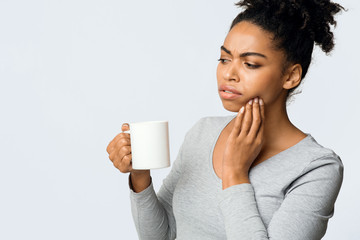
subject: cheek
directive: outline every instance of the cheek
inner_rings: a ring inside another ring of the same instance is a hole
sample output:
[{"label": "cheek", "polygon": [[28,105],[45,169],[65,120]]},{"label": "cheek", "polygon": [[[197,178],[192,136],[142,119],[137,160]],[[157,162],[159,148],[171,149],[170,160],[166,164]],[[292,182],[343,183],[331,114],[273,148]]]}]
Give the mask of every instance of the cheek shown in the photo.
[{"label": "cheek", "polygon": [[282,87],[279,76],[277,76],[273,74],[265,72],[260,72],[259,70],[259,72],[248,75],[247,78],[242,78],[249,84],[246,84],[246,90],[249,94],[249,99],[253,98],[257,96],[261,97],[265,102],[270,101],[271,101],[274,95],[278,95],[279,91],[280,93],[282,89]]}]

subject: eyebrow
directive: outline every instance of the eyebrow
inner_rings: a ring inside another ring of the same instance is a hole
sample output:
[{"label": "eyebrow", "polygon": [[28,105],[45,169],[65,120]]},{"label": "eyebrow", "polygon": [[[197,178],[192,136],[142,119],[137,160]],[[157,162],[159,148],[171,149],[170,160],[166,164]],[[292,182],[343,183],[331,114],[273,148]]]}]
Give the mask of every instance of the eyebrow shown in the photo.
[{"label": "eyebrow", "polygon": [[[254,52],[243,52],[245,53],[241,53],[240,56],[240,57],[255,56],[256,56],[262,57],[266,59],[268,58],[264,55],[260,53]],[[227,49],[223,46],[221,46],[221,50],[222,50],[231,55],[232,57],[232,55],[231,51]]]}]

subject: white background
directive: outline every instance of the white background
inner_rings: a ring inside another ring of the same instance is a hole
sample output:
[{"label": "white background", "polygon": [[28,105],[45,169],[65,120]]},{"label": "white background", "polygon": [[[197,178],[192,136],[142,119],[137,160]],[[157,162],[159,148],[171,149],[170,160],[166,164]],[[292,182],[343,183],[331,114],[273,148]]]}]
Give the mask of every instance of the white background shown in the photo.
[{"label": "white background", "polygon": [[[169,120],[171,157],[173,162],[185,134],[198,119],[205,116],[233,115],[223,109],[217,93],[216,68],[221,46],[233,19],[239,11],[232,1],[169,1],[78,0],[28,1],[0,0],[0,239],[138,239],[131,215],[127,176],[113,167],[106,152],[106,146],[119,131],[123,122],[159,120]],[[359,78],[359,42],[360,2],[345,0],[341,3],[350,10],[338,16],[338,26],[335,31],[337,45],[330,57],[317,50],[314,55],[314,60],[304,83],[302,92],[289,107],[290,119],[303,131],[311,134],[322,145],[332,149],[342,158],[345,166],[344,182],[335,207],[335,216],[330,220],[325,240],[360,239],[359,219],[360,213],[359,173],[360,166],[358,154],[360,129],[359,94],[360,89]],[[170,168],[151,171],[156,191]]]}]

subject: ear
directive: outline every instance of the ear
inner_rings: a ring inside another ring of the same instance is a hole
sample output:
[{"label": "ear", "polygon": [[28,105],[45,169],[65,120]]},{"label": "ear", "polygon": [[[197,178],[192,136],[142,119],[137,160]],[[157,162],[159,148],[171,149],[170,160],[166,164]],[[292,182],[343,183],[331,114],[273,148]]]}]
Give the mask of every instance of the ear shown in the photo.
[{"label": "ear", "polygon": [[300,64],[294,64],[296,65],[292,65],[286,70],[286,74],[284,74],[284,81],[283,88],[286,89],[290,89],[295,87],[299,85],[301,81],[302,72],[302,68]]}]

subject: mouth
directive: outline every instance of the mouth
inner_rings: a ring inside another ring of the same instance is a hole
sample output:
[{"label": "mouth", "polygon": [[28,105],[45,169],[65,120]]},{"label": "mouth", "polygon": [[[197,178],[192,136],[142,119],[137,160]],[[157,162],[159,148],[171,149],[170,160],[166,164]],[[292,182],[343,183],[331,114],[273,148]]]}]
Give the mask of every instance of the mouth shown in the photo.
[{"label": "mouth", "polygon": [[242,95],[235,87],[228,85],[220,85],[219,88],[219,93],[221,98],[226,99],[234,99],[242,96]]},{"label": "mouth", "polygon": [[228,93],[237,94],[235,93],[230,91],[224,90],[223,91],[223,92]]},{"label": "mouth", "polygon": [[237,94],[241,95],[241,94],[235,87],[228,85],[220,85],[219,87],[219,91],[224,91],[222,92]]}]

